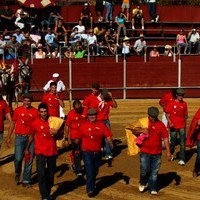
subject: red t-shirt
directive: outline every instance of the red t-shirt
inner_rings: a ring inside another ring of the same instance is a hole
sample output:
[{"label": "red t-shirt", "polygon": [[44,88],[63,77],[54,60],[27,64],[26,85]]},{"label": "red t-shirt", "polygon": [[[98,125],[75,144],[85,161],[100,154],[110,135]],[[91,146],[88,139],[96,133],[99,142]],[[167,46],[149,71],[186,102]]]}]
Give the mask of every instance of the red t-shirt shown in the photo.
[{"label": "red t-shirt", "polygon": [[164,105],[165,109],[164,107],[164,111],[165,111],[166,106],[171,102],[174,100],[173,96],[171,92],[167,92],[169,93],[165,93],[161,98],[159,102],[160,104]]},{"label": "red t-shirt", "polygon": [[84,110],[83,113],[80,114],[76,113],[74,109],[70,111],[69,112],[67,115],[66,124],[69,128],[70,132],[70,137],[71,139],[75,139],[79,137],[79,129],[80,127],[86,119],[86,115]]},{"label": "red t-shirt", "polygon": [[48,112],[50,116],[60,117],[58,116],[60,116],[59,109],[60,105],[58,100],[55,94],[49,93],[45,94],[44,94],[41,101],[42,103],[46,103],[48,107]]},{"label": "red t-shirt", "polygon": [[109,100],[111,101],[105,102],[104,103],[104,104],[103,108],[99,109],[101,108],[98,108],[98,112],[97,119],[99,121],[108,120],[109,118],[109,116],[110,108],[113,107],[113,101]]},{"label": "red t-shirt", "polygon": [[95,94],[91,94],[87,96],[86,96],[83,102],[83,104],[87,109],[92,108],[96,108],[98,110],[99,105],[100,101],[98,98],[98,96],[93,95]]},{"label": "red t-shirt", "polygon": [[146,139],[144,141],[141,148],[141,152],[155,155],[156,154],[161,154],[162,152],[162,138],[168,138],[168,132],[164,124],[160,121],[153,122],[155,123],[149,121],[149,137]]},{"label": "red t-shirt", "polygon": [[10,112],[10,109],[8,105],[5,100],[0,100],[0,131],[4,131],[4,115]]},{"label": "red t-shirt", "polygon": [[112,135],[111,131],[101,122],[99,121],[93,122],[87,121],[83,123],[79,130],[80,130],[81,147],[82,150],[87,151],[96,152],[100,151],[102,146],[103,138],[111,137]]},{"label": "red t-shirt", "polygon": [[14,110],[14,113],[12,119],[15,123],[15,134],[30,134],[30,126],[33,121],[38,117],[38,113],[37,109],[31,106],[32,107],[27,108],[23,106],[20,106]]},{"label": "red t-shirt", "polygon": [[165,111],[168,115],[169,113],[169,117],[171,121],[174,125],[174,128],[178,129],[185,128],[186,126],[186,122],[185,118],[188,114],[187,103],[183,101],[181,102],[179,102],[175,100],[175,101],[170,102],[167,106]]},{"label": "red t-shirt", "polygon": [[31,133],[34,134],[34,140],[35,154],[38,155],[40,154],[46,156],[52,156],[57,154],[56,139],[52,136],[51,135],[49,131],[50,127],[49,128],[49,123],[47,120],[43,120],[39,118],[37,118],[31,125]]}]

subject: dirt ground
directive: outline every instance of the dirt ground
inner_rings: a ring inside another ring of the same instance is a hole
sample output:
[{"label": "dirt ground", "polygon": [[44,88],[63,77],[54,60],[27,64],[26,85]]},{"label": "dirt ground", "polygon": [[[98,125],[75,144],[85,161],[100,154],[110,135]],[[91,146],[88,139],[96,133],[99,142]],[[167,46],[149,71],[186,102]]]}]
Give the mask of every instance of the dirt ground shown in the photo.
[{"label": "dirt ground", "polygon": [[[150,99],[139,100],[118,100],[118,108],[111,111],[111,118],[112,130],[114,134],[116,146],[114,150],[114,160],[110,166],[104,159],[100,168],[97,180],[97,185],[98,195],[92,199],[103,200],[138,200],[159,199],[163,200],[174,199],[180,200],[184,199],[193,200],[199,200],[200,194],[200,177],[194,178],[192,176],[192,171],[196,155],[195,147],[193,150],[187,149],[186,154],[186,166],[179,166],[176,161],[168,162],[165,156],[165,149],[163,152],[163,159],[158,179],[159,185],[159,194],[155,196],[150,195],[147,191],[141,194],[138,190],[139,166],[139,155],[131,157],[127,156],[127,148],[124,127],[138,118],[146,116],[146,111],[149,106],[158,106],[158,99]],[[35,168],[35,162],[33,168],[33,175],[32,177],[33,183],[31,188],[23,188],[23,185],[16,186],[14,182],[13,148],[7,148],[4,141],[0,154],[0,200],[39,200],[40,196],[37,182],[37,178]],[[73,200],[77,199],[84,200],[88,199],[85,187],[85,181],[78,181],[70,167],[69,149],[63,149],[59,151],[59,156],[57,160],[57,171],[55,177],[55,184],[52,191],[57,200]],[[189,110],[189,115],[188,124],[189,124],[193,115],[200,106],[200,99],[185,99],[188,104]],[[66,102],[66,113],[69,109],[69,102]],[[7,132],[7,124],[6,122],[5,133],[5,139]],[[37,106],[37,102],[32,105]],[[176,150],[178,153],[178,148]]]}]

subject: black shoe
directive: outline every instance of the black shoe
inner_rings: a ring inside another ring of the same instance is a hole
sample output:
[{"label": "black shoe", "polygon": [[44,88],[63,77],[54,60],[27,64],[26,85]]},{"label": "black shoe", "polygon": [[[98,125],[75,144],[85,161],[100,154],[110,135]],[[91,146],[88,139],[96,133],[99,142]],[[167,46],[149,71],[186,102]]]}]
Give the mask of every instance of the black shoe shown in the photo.
[{"label": "black shoe", "polygon": [[90,191],[89,193],[88,191],[88,197],[90,198],[94,197],[94,192]]},{"label": "black shoe", "polygon": [[15,181],[16,185],[19,185],[20,175],[15,175]]}]

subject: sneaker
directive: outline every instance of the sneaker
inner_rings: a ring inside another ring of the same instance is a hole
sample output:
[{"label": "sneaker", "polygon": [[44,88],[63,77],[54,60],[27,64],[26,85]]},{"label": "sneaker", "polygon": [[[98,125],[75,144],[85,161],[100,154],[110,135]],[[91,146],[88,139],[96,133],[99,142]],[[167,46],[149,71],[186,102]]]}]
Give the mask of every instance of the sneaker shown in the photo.
[{"label": "sneaker", "polygon": [[154,23],[155,22],[152,18],[151,22]]},{"label": "sneaker", "polygon": [[159,19],[159,16],[158,14],[155,20],[157,23]]},{"label": "sneaker", "polygon": [[109,155],[104,158],[107,160],[113,159],[113,156],[111,155]]},{"label": "sneaker", "polygon": [[132,26],[132,30],[135,30],[135,28],[136,27]]},{"label": "sneaker", "polygon": [[77,177],[82,177],[84,175],[81,173],[77,173],[77,175],[76,173]]},{"label": "sneaker", "polygon": [[142,26],[142,30],[144,30],[144,26]]},{"label": "sneaker", "polygon": [[139,191],[141,192],[145,192],[143,191],[147,188],[146,187],[145,185],[139,185]]},{"label": "sneaker", "polygon": [[173,161],[174,160],[174,156],[172,155],[171,154],[171,159],[169,160]]},{"label": "sneaker", "polygon": [[178,163],[179,165],[184,166],[185,164],[186,163],[182,160],[181,159]]},{"label": "sneaker", "polygon": [[150,193],[153,195],[157,195],[157,191],[151,191]]},{"label": "sneaker", "polygon": [[116,42],[116,46],[119,46],[118,42],[117,44]]}]

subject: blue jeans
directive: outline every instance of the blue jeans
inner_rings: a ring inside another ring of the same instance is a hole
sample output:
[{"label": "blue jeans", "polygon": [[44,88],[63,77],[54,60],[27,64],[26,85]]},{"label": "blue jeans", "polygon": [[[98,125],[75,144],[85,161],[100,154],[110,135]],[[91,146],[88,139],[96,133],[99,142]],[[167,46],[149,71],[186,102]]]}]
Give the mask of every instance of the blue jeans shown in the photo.
[{"label": "blue jeans", "polygon": [[174,129],[170,129],[170,150],[171,154],[173,154],[175,150],[175,147],[177,143],[177,135],[179,132],[180,145],[179,160],[181,160],[185,161],[185,145],[186,135],[185,128],[180,129],[176,129],[172,128]]},{"label": "blue jeans", "polygon": [[3,131],[0,131],[0,148],[1,150],[1,146],[3,141]]},{"label": "blue jeans", "polygon": [[75,172],[76,174],[81,173],[82,173],[81,161],[81,157],[80,144],[74,143],[76,142],[72,139],[71,138],[72,153],[74,161],[73,160],[74,164],[73,162],[75,168]]},{"label": "blue jeans", "polygon": [[105,21],[113,20],[112,19],[112,4],[108,2],[105,3],[106,8],[106,12]]},{"label": "blue jeans", "polygon": [[96,177],[98,173],[99,168],[101,164],[101,152],[96,152],[82,151],[82,157],[84,162],[86,173],[86,185],[87,193],[90,192],[94,192],[95,189],[95,185]]},{"label": "blue jeans", "polygon": [[42,199],[47,199],[49,200],[50,198],[51,189],[54,184],[54,177],[56,166],[56,156],[49,156],[37,155],[36,158],[36,163],[38,178],[39,188]]},{"label": "blue jeans", "polygon": [[[16,134],[15,141],[15,156],[14,160],[15,170],[15,175],[20,175],[22,170],[22,163],[24,156],[25,149],[27,145],[28,141],[28,136],[17,136]],[[27,161],[24,165],[23,176],[23,183],[30,183],[31,180],[32,166],[34,154],[34,144],[33,142],[30,146],[29,151],[31,155],[31,157],[28,162]]]},{"label": "blue jeans", "polygon": [[154,19],[154,22],[157,16],[156,9],[156,3],[148,3],[149,16],[150,15],[152,19],[153,21]]},{"label": "blue jeans", "polygon": [[149,190],[152,191],[157,191],[157,176],[160,168],[161,162],[161,154],[159,154],[153,155],[144,153],[140,153],[140,183],[141,185],[145,185],[148,183]]},{"label": "blue jeans", "polygon": [[197,155],[195,163],[194,170],[195,171],[198,173],[200,170],[200,140],[198,140],[197,143]]},{"label": "blue jeans", "polygon": [[[106,138],[104,140],[104,145],[105,157],[111,156],[112,154],[110,146]],[[109,118],[108,120],[101,121],[109,128],[110,129],[111,129],[110,122]]]}]

